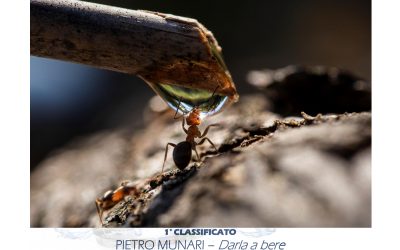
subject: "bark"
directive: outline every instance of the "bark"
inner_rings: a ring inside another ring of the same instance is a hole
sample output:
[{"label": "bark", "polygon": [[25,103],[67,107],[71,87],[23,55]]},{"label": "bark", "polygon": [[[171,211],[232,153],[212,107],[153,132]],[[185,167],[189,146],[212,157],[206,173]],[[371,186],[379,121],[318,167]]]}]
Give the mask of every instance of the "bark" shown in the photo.
[{"label": "bark", "polygon": [[[266,109],[277,103],[265,94],[247,95],[238,103],[216,116],[207,118],[201,130],[208,124],[218,122],[223,126],[209,130],[209,137],[217,146],[217,152],[209,145],[200,146],[201,162],[192,162],[183,172],[176,169],[169,153],[165,173],[159,175],[163,161],[165,146],[168,142],[178,143],[186,138],[179,122],[173,119],[173,111],[159,113],[148,111],[147,115],[152,117],[145,128],[128,131],[110,131],[95,135],[70,145],[41,164],[31,175],[31,226],[62,227],[76,226],[96,227],[101,225],[93,201],[107,190],[118,187],[120,182],[127,179],[137,181],[139,193],[129,196],[106,212],[104,217],[105,227],[137,226],[232,227],[371,227],[371,112],[310,115],[303,113],[284,118],[279,114]],[[343,102],[339,91],[331,91],[329,102],[319,102],[320,107],[335,107]],[[303,70],[281,75],[281,97],[294,86],[283,83]],[[340,80],[333,84],[330,80],[320,82],[320,89],[331,89],[346,83]],[[362,105],[349,101],[346,110],[350,111]],[[310,99],[299,104],[297,108],[308,107]],[[309,81],[297,81],[299,87]],[[315,74],[302,72],[312,78]],[[360,90],[354,89],[353,94],[358,95]],[[368,95],[368,88],[362,91]]]},{"label": "bark", "polygon": [[218,87],[217,92],[228,96],[233,100],[237,99],[236,89],[222,59],[221,49],[210,31],[194,19],[153,12],[131,10],[72,0],[31,0],[31,17],[30,42],[32,55],[74,62],[125,73],[138,75],[150,83],[161,83],[208,90],[212,92]]}]

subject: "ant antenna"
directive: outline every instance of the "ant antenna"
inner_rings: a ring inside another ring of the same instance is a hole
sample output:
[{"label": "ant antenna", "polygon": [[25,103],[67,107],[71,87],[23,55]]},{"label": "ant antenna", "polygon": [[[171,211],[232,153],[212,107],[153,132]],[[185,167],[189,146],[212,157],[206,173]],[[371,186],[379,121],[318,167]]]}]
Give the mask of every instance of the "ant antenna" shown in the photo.
[{"label": "ant antenna", "polygon": [[[207,114],[210,112],[211,108],[215,105],[216,101],[216,98],[213,103],[211,103],[213,104],[209,106]],[[219,87],[218,85],[213,92],[212,96],[209,98],[209,100],[214,96],[216,92]]]},{"label": "ant antenna", "polygon": [[182,116],[177,117],[178,111],[178,110],[180,107],[182,99],[182,97],[180,97],[179,100],[178,107],[177,105],[176,111],[174,117],[174,119],[178,119],[184,115],[185,114],[182,110],[183,115],[182,113]]}]

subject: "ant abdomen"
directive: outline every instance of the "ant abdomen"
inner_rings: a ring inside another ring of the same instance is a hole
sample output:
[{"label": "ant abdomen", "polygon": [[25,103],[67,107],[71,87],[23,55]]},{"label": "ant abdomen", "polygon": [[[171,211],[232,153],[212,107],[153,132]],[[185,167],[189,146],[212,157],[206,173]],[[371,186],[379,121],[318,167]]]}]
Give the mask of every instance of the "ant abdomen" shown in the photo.
[{"label": "ant abdomen", "polygon": [[191,160],[192,152],[192,147],[191,143],[187,141],[183,141],[183,142],[178,143],[174,149],[173,154],[173,159],[177,167],[181,170],[185,169],[188,165]]}]

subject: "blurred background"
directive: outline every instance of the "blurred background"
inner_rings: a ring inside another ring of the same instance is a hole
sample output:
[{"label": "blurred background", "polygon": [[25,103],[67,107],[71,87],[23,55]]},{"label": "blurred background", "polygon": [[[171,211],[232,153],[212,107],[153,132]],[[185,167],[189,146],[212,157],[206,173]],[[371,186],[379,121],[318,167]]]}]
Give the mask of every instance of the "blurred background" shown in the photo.
[{"label": "blurred background", "polygon": [[[269,68],[274,69],[292,64],[303,65],[320,65],[335,66],[349,70],[367,81],[371,80],[371,0],[317,0],[289,1],[240,1],[233,4],[227,1],[186,1],[182,0],[158,1],[134,0],[136,1],[91,1],[104,4],[133,9],[144,9],[195,18],[213,32],[223,50],[225,60],[240,94],[258,91],[245,82],[248,71]],[[31,97],[30,101],[31,121],[31,171],[48,155],[72,141],[82,136],[106,129],[130,127],[140,127],[143,123],[143,113],[148,100],[155,94],[142,80],[137,77],[65,62],[35,57],[31,57]]]}]

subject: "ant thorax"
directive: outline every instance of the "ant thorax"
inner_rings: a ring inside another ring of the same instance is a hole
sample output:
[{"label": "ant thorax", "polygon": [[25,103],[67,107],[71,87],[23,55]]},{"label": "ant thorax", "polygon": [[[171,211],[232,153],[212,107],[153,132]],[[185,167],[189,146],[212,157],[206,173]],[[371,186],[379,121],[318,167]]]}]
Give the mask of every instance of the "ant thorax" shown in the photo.
[{"label": "ant thorax", "polygon": [[192,125],[188,127],[186,141],[192,142],[196,138],[200,137],[201,136],[201,132],[200,131],[196,125]]},{"label": "ant thorax", "polygon": [[187,135],[186,140],[187,141],[193,143],[195,138],[197,138],[201,136],[201,133],[197,126],[201,124],[200,111],[198,108],[194,108],[189,114],[186,118],[186,122],[189,126],[186,132]]}]

